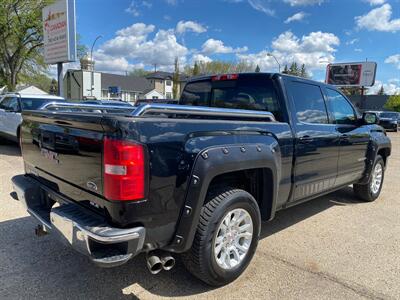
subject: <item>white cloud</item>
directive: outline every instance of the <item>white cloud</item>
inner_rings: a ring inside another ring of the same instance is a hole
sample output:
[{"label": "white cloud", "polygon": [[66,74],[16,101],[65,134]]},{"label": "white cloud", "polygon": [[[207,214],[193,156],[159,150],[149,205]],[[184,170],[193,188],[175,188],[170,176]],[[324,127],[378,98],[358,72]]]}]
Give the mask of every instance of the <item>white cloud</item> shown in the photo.
[{"label": "white cloud", "polygon": [[400,70],[400,54],[397,54],[390,56],[387,58],[386,58],[384,62],[390,64],[392,64],[396,66],[396,68]]},{"label": "white cloud", "polygon": [[162,66],[166,66],[173,65],[175,57],[179,57],[180,63],[185,63],[188,50],[186,47],[178,43],[173,31],[171,30],[159,30],[155,36],[153,40],[149,40],[139,45],[139,48],[135,51],[130,53],[130,57],[131,57],[148,65],[156,64]]},{"label": "white cloud", "polygon": [[235,48],[229,46],[225,46],[222,40],[216,40],[211,38],[206,41],[202,46],[202,52],[206,54],[216,54],[221,53],[219,54],[235,53],[244,52],[248,50],[247,46],[243,47]]},{"label": "white cloud", "polygon": [[150,8],[152,8],[152,3],[149,1],[142,1],[142,5],[145,7]]},{"label": "white cloud", "polygon": [[205,27],[198,23],[193,21],[179,21],[176,27],[176,31],[178,34],[182,34],[186,32],[187,31],[191,31],[197,33],[203,33],[207,31],[207,30]]},{"label": "white cloud", "polygon": [[154,31],[155,27],[153,24],[147,25],[143,23],[135,23],[135,24],[117,31],[117,35],[122,36],[131,36],[144,37],[148,34]]},{"label": "white cloud", "polygon": [[356,24],[359,29],[366,29],[370,31],[376,31],[395,32],[400,30],[400,18],[395,19],[391,19],[392,13],[392,8],[390,4],[385,4],[380,7],[373,9],[365,15],[355,17]]},{"label": "white cloud", "polygon": [[338,37],[331,33],[317,32],[312,32],[300,38],[296,36],[290,31],[286,31],[273,40],[271,47],[274,50],[270,51],[264,50],[258,53],[244,54],[237,54],[238,59],[253,63],[260,66],[261,69],[265,71],[273,69],[277,70],[277,64],[274,58],[267,54],[272,53],[280,63],[282,68],[286,64],[290,65],[293,62],[300,64],[304,63],[309,71],[313,69],[322,69],[326,66],[320,62],[324,61],[333,62],[335,58],[333,54],[337,50],[333,47],[340,45],[340,41]]},{"label": "white cloud", "polygon": [[362,52],[364,51],[360,48],[355,48],[354,51],[357,52]]},{"label": "white cloud", "polygon": [[179,0],[165,0],[166,3],[170,5],[177,5],[178,1]]},{"label": "white cloud", "polygon": [[[100,48],[97,54],[97,59],[102,62],[96,64],[100,67],[111,71],[119,71],[128,69],[132,66],[138,65],[134,62],[136,62],[142,65],[150,66],[155,64],[162,69],[170,68],[174,63],[175,56],[179,58],[180,63],[184,64],[189,50],[178,42],[173,29],[167,30],[158,30],[153,38],[148,35],[155,31],[155,26],[142,23],[137,23],[117,31],[115,37],[105,42]],[[131,60],[133,64],[129,63]]]},{"label": "white cloud", "polygon": [[356,38],[354,39],[353,39],[349,41],[346,42],[346,45],[352,45],[359,42],[359,40],[360,39]]},{"label": "white cloud", "polygon": [[400,83],[397,79],[389,79],[387,83],[383,83],[382,81],[376,80],[375,85],[370,88],[367,90],[367,94],[372,95],[377,94],[381,87],[383,86],[383,87],[385,94],[389,95],[400,94],[400,87],[399,83]]},{"label": "white cloud", "polygon": [[270,8],[270,0],[223,0],[226,2],[235,3],[239,3],[246,2],[254,9],[263,13],[264,13],[269,16],[273,16],[275,15],[275,11],[274,10]]},{"label": "white cloud", "polygon": [[192,58],[192,63],[197,62],[203,62],[207,63],[212,61],[213,60],[209,57],[201,54],[194,54]]},{"label": "white cloud", "polygon": [[95,61],[95,70],[99,71],[122,74],[135,68],[142,68],[144,64],[130,64],[125,57],[119,57],[113,56],[106,54],[101,50],[93,52],[93,56]]},{"label": "white cloud", "polygon": [[368,2],[371,6],[384,4],[386,1],[387,0],[365,0],[363,1]]},{"label": "white cloud", "polygon": [[136,17],[140,15],[140,11],[139,11],[137,3],[133,0],[130,4],[128,8],[125,9],[125,12],[129,13]]},{"label": "white cloud", "polygon": [[258,11],[265,13],[267,15],[271,16],[275,15],[275,11],[273,9],[269,8],[269,1],[261,0],[248,0],[248,2],[251,6],[253,8]]},{"label": "white cloud", "polygon": [[322,4],[325,0],[284,0],[284,2],[288,3],[292,6],[302,6],[313,5],[318,4],[318,5]]},{"label": "white cloud", "polygon": [[295,14],[287,18],[287,19],[283,22],[287,24],[294,21],[300,21],[304,19],[307,15],[307,14],[303,12],[299,12]]},{"label": "white cloud", "polygon": [[146,0],[138,1],[140,0],[132,0],[130,4],[125,10],[125,12],[126,12],[133,15],[133,16],[137,17],[141,14],[140,9],[144,7],[148,9],[149,9],[152,7],[152,3],[150,1]]},{"label": "white cloud", "polygon": [[140,50],[141,45],[147,40],[148,34],[155,30],[155,25],[147,25],[143,23],[135,23],[135,24],[117,31],[116,36],[112,39],[107,41],[101,48],[108,54],[114,56],[129,56],[133,53]]}]

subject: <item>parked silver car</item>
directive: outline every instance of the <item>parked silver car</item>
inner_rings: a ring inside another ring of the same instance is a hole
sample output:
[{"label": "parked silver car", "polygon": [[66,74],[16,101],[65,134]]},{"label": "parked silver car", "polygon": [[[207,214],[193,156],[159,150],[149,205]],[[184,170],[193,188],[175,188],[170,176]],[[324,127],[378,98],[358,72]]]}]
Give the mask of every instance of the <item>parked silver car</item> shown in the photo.
[{"label": "parked silver car", "polygon": [[56,96],[51,95],[47,95],[21,94],[16,93],[14,94],[7,94],[0,96],[0,139],[6,139],[18,142],[19,136],[19,129],[22,122],[22,118],[21,113],[24,110],[36,110],[45,103],[51,101],[65,101],[64,98]]}]

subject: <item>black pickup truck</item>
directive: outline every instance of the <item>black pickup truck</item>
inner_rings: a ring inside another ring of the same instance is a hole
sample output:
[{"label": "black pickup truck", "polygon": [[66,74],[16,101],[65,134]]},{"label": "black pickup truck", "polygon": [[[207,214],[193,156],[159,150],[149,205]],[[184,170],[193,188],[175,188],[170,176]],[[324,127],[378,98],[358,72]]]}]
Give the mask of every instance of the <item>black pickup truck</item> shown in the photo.
[{"label": "black pickup truck", "polygon": [[187,268],[192,274],[210,285],[222,285],[232,281],[244,271],[250,262],[257,247],[262,221],[272,220],[277,211],[300,203],[352,184],[356,196],[365,201],[373,201],[380,195],[386,167],[391,151],[391,144],[374,113],[364,113],[361,117],[345,96],[333,87],[322,83],[281,74],[250,73],[246,74],[228,74],[196,78],[186,84],[178,105],[160,104],[144,104],[129,110],[108,106],[106,112],[99,110],[99,106],[80,104],[48,104],[46,109],[24,112],[21,130],[21,142],[25,173],[11,179],[19,199],[40,224],[37,229],[38,234],[51,232],[99,265],[108,267],[121,265],[140,253],[146,253],[148,267],[152,273],[170,269],[175,265],[173,256],[179,254]]}]

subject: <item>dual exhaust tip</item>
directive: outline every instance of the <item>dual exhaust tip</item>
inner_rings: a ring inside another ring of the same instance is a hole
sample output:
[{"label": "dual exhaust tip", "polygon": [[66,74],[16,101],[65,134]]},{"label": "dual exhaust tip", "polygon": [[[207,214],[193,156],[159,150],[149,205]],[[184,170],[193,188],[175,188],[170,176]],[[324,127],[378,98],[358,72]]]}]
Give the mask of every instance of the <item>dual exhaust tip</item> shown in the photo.
[{"label": "dual exhaust tip", "polygon": [[147,266],[149,270],[153,275],[157,274],[163,270],[168,271],[172,269],[175,265],[175,260],[171,255],[167,254],[163,254],[159,255],[156,253],[149,253],[146,258],[147,264]]}]

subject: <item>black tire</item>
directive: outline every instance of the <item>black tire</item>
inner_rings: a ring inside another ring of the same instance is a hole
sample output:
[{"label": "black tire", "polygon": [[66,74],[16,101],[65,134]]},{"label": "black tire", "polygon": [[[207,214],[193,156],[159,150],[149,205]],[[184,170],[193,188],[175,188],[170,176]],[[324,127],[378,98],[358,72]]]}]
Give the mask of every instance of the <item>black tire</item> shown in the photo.
[{"label": "black tire", "polygon": [[[198,226],[192,246],[190,250],[182,255],[182,259],[189,272],[199,279],[208,284],[214,286],[221,286],[233,281],[242,274],[247,267],[251,260],[257,247],[260,233],[261,223],[261,218],[259,208],[257,203],[253,196],[246,191],[238,189],[227,188],[219,191],[210,192],[205,205],[202,208]],[[219,227],[226,214],[236,208],[240,208],[246,210],[250,216],[253,224],[253,234],[249,248],[247,253],[241,262],[235,267],[230,270],[223,269],[218,265],[214,256],[213,247],[215,238]]]},{"label": "black tire", "polygon": [[381,164],[382,168],[382,180],[379,188],[377,192],[375,194],[372,190],[371,187],[371,183],[373,179],[372,173],[369,180],[367,184],[354,184],[353,186],[353,190],[356,196],[362,200],[367,202],[371,202],[375,200],[379,197],[384,181],[385,168],[385,164],[383,158],[379,155],[377,155],[374,165],[371,172],[373,172],[377,164]]}]

